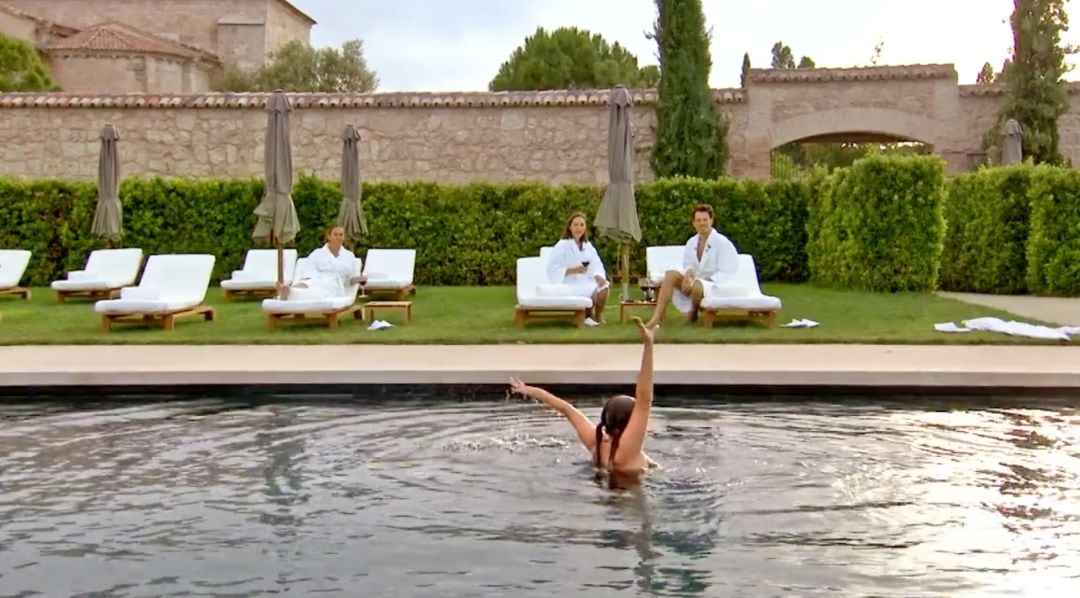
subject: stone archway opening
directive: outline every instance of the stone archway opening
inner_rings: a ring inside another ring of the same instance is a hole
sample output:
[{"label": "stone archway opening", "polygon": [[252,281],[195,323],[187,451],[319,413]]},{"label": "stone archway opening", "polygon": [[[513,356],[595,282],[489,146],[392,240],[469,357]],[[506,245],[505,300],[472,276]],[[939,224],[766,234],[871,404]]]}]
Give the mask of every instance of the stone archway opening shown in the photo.
[{"label": "stone archway opening", "polygon": [[771,178],[783,180],[807,176],[817,170],[830,171],[849,166],[857,160],[870,155],[925,155],[933,153],[935,146],[913,138],[892,134],[868,131],[850,131],[846,132],[834,132],[809,136],[787,142],[772,149],[770,153],[771,162],[770,169]]}]

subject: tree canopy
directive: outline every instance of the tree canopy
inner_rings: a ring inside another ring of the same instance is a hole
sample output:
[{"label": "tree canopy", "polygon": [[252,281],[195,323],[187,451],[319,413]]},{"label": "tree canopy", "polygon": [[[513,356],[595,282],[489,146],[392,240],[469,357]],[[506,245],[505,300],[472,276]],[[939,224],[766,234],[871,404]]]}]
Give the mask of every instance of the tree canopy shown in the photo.
[{"label": "tree canopy", "polygon": [[8,36],[0,32],[0,92],[59,91],[59,87],[52,78],[46,66],[33,46],[26,41]]},{"label": "tree canopy", "polygon": [[515,49],[489,84],[490,91],[566,89],[609,88],[620,84],[633,88],[656,87],[660,78],[659,68],[654,65],[639,67],[637,57],[617,43],[610,44],[601,35],[573,27],[561,27],[550,32],[539,26],[534,34],[527,37],[523,45]]},{"label": "tree canopy", "polygon": [[269,91],[280,90],[297,92],[358,93],[374,91],[378,84],[377,76],[368,67],[364,58],[362,41],[357,39],[344,42],[340,49],[331,47],[315,48],[298,40],[290,41],[272,54],[267,64],[257,71],[227,70],[214,86],[217,90],[238,92],[249,91]]}]

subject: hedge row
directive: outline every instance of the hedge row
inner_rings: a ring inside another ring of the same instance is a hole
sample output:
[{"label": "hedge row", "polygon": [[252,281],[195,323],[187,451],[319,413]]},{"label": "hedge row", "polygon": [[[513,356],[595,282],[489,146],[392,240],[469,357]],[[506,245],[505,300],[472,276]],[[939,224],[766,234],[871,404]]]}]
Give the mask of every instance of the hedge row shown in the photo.
[{"label": "hedge row", "polygon": [[948,228],[946,247],[942,260],[942,287],[949,290],[1005,294],[1080,295],[1080,174],[1073,170],[1046,166],[1021,165],[1001,168],[987,168],[955,178],[948,186],[946,209]]},{"label": "hedge row", "polygon": [[[429,183],[365,183],[362,196],[371,234],[354,248],[360,254],[369,247],[417,247],[416,279],[424,285],[513,284],[517,256],[535,255],[540,247],[556,242],[570,213],[583,210],[592,219],[604,191],[600,187],[526,184],[448,186]],[[805,224],[812,187],[806,182],[757,183],[753,181],[672,179],[637,186],[637,198],[644,238],[632,253],[632,273],[643,273],[645,245],[683,244],[691,234],[691,206],[704,202],[715,206],[718,227],[743,251],[754,254],[763,280],[803,281],[808,277]],[[124,246],[140,246],[146,253],[207,252],[216,255],[215,282],[241,266],[245,251],[252,246],[251,235],[255,220],[252,213],[264,189],[261,180],[194,180],[153,178],[124,180],[119,191],[124,209]],[[0,247],[21,247],[34,252],[24,283],[42,285],[82,266],[90,250],[104,245],[90,234],[96,192],[92,183],[0,180],[0,222],[8,223],[0,232]],[[302,176],[294,188],[294,198],[302,228],[295,245],[303,254],[322,244],[322,230],[336,218],[341,197],[339,184]],[[609,240],[594,239],[610,271],[615,268],[618,246]]]},{"label": "hedge row", "polygon": [[826,285],[873,291],[931,291],[936,289],[945,232],[944,205],[944,166],[940,158],[927,156],[911,157],[891,157],[871,156],[857,161],[849,168],[837,170],[822,181],[811,207],[808,222],[808,256],[812,280]]}]

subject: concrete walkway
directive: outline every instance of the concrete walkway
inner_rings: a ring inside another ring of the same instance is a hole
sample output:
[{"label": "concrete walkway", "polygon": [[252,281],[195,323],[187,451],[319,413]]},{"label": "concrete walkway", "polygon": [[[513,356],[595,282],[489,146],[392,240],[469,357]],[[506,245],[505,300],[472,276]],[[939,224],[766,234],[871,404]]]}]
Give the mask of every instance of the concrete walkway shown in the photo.
[{"label": "concrete walkway", "polygon": [[1003,310],[1021,317],[1064,326],[1080,326],[1080,298],[1069,298],[1005,295],[995,295],[968,293],[939,292],[939,296],[958,300],[968,303]]},{"label": "concrete walkway", "polygon": [[[136,346],[132,345],[0,347],[0,387],[36,386],[322,384],[505,384],[512,374],[538,384],[632,384],[640,362],[640,345],[483,345],[479,346],[329,345],[299,346]],[[1080,390],[1080,346],[771,345],[695,345],[663,344],[656,346],[656,383],[675,385],[805,386],[991,388],[1063,388]]]}]

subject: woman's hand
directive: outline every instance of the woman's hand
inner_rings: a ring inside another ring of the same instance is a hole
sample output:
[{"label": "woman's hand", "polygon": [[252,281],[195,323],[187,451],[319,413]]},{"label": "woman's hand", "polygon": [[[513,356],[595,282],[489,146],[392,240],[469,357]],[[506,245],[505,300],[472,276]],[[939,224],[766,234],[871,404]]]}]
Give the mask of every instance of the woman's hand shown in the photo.
[{"label": "woman's hand", "polygon": [[652,345],[654,341],[654,331],[646,326],[642,319],[639,317],[635,316],[634,319],[637,323],[642,342],[646,345]]},{"label": "woman's hand", "polygon": [[515,377],[510,378],[511,393],[519,394],[525,397],[534,398],[534,392],[539,389],[526,385],[519,379]]},{"label": "woman's hand", "polygon": [[576,267],[571,267],[567,269],[567,272],[573,274],[583,274],[587,272],[587,267],[583,266],[578,266]]}]

